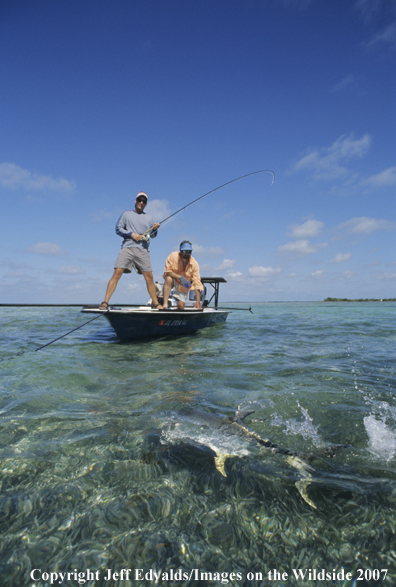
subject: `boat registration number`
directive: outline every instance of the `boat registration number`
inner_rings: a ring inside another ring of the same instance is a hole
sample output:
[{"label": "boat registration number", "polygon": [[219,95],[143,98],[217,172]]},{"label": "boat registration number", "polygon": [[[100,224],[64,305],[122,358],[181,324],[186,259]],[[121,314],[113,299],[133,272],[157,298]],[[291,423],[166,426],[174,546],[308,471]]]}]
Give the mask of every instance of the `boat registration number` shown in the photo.
[{"label": "boat registration number", "polygon": [[180,326],[185,325],[187,324],[187,320],[184,320],[180,319],[178,320],[161,320],[159,323],[160,326]]}]

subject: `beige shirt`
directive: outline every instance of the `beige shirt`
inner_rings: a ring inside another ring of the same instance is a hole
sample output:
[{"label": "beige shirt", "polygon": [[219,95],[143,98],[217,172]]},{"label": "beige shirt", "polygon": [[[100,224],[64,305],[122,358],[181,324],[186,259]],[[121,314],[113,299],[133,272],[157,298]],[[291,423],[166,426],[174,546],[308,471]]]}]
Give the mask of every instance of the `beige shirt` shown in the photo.
[{"label": "beige shirt", "polygon": [[[166,260],[165,265],[165,270],[163,275],[164,279],[171,272],[183,276],[190,281],[192,285],[192,289],[201,291],[204,289],[201,280],[198,262],[191,256],[190,257],[185,269],[183,269],[183,264],[181,256],[178,251],[171,253]],[[189,291],[185,288],[182,288],[186,291]]]}]

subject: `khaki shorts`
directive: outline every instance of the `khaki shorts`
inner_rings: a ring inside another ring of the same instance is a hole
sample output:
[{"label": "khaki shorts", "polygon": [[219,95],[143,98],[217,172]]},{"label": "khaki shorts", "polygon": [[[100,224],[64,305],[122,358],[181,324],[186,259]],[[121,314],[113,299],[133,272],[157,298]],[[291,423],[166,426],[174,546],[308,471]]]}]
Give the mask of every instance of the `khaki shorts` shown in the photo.
[{"label": "khaki shorts", "polygon": [[123,268],[125,273],[131,273],[133,268],[139,274],[146,272],[152,272],[152,269],[149,252],[147,250],[136,247],[123,247],[120,251],[115,264],[115,268]]}]

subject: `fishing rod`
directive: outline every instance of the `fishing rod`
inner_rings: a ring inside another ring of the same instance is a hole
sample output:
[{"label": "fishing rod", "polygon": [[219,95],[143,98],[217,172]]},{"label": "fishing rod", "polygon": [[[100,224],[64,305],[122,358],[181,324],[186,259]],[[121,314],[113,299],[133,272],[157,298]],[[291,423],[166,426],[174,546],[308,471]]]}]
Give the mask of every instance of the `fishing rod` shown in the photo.
[{"label": "fishing rod", "polygon": [[[37,348],[33,349],[33,351],[38,351],[44,348],[65,337],[75,331],[81,328],[91,322],[101,317],[105,314],[110,310],[106,310],[106,311],[82,324],[79,326],[74,328],[68,332],[45,344]],[[14,355],[0,359],[0,362],[15,358],[15,357],[20,356],[24,354],[29,351],[20,351]]]},{"label": "fishing rod", "polygon": [[34,351],[38,351],[46,347],[63,338],[81,328],[91,322],[101,317],[105,314],[109,312],[109,310],[106,310],[106,311],[95,317],[91,319],[77,327],[74,328],[68,332],[45,344],[35,349],[34,350]]},{"label": "fishing rod", "polygon": [[249,311],[252,315],[253,313],[251,306],[249,308],[245,308],[229,307],[218,307],[214,309],[225,310]]},{"label": "fishing rod", "polygon": [[[214,189],[195,199],[191,202],[170,215],[159,223],[160,225],[187,208],[192,205],[196,202],[200,200],[214,192],[230,184],[245,178],[253,175],[267,172],[273,175],[271,186],[275,180],[275,173],[271,170],[260,170],[258,171],[252,172],[239,177],[219,186]],[[142,240],[148,241],[153,230],[152,227],[142,235]]]}]

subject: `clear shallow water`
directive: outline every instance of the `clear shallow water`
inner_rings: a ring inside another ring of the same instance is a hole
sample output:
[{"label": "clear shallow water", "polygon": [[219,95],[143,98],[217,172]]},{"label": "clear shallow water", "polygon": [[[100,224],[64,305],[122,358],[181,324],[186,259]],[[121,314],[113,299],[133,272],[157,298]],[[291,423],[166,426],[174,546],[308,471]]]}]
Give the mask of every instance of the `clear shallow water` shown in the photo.
[{"label": "clear shallow water", "polygon": [[[295,579],[292,569],[344,570],[357,579],[360,568],[371,571],[360,581],[316,581],[321,585],[394,585],[396,581],[396,319],[396,306],[391,303],[308,303],[253,304],[254,314],[233,311],[226,324],[190,336],[121,344],[102,317],[41,351],[33,350],[86,321],[76,308],[1,308],[0,373],[0,585],[51,585],[44,572],[98,573],[92,580],[86,575],[65,580],[62,585],[107,585],[315,585],[307,579]],[[244,423],[263,437],[302,455],[303,469],[257,445],[247,444],[247,452],[225,461],[226,478],[214,467],[214,454],[208,446],[212,431],[202,427],[190,443],[160,432],[164,414],[187,408],[232,416],[237,408],[256,410]],[[137,581],[134,569],[167,573],[158,580]],[[129,580],[106,579],[108,570],[132,569]],[[289,576],[268,583],[268,572],[275,569]],[[351,445],[329,457],[327,449],[336,444]],[[296,484],[302,480],[313,509],[303,498]],[[387,578],[375,580],[374,570],[388,569]],[[174,574],[178,571],[192,574],[189,580]]]}]

